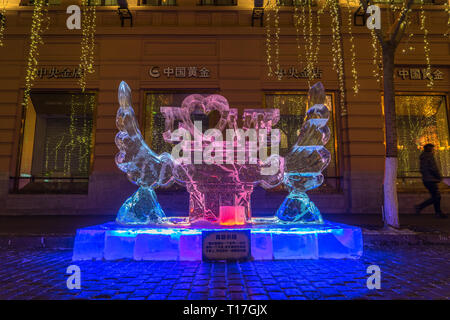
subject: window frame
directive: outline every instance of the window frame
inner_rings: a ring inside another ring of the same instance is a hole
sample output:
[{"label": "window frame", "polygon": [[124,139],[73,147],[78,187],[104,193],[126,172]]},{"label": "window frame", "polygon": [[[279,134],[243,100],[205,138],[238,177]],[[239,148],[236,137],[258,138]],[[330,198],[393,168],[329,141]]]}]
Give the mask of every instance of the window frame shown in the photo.
[{"label": "window frame", "polygon": [[174,4],[162,4],[163,0],[155,0],[159,2],[158,3],[157,5],[153,4],[142,3],[145,1],[145,2],[148,0],[138,0],[138,6],[145,7],[173,7],[178,6],[178,0],[173,0],[174,2]]},{"label": "window frame", "polygon": [[[306,0],[276,0],[276,5],[279,7],[307,7],[308,5],[306,2]],[[312,8],[317,7],[317,0],[311,0],[311,5],[310,5]],[[296,2],[301,2],[298,4],[294,3]]]},{"label": "window frame", "polygon": [[[335,176],[330,176],[330,178],[336,180],[336,187],[323,193],[341,193],[343,190],[343,178],[341,168],[341,155],[338,134],[340,125],[337,121],[337,102],[336,98],[338,93],[333,90],[325,90],[325,95],[331,95],[331,100],[333,105],[332,108],[333,109],[331,113],[334,126],[333,131],[334,138],[335,158]],[[262,95],[263,95],[262,99],[263,103],[262,106],[265,110],[267,108],[266,99],[266,95],[304,95],[308,98],[308,90],[263,90]],[[309,193],[319,193],[321,192],[315,191],[321,187],[309,191]],[[324,183],[327,178],[324,174]]]},{"label": "window frame", "polygon": [[[87,90],[83,93],[81,90],[65,89],[59,89],[37,88],[32,90],[29,98],[31,101],[31,93],[51,94],[57,93],[76,94],[93,94],[94,96],[95,103],[92,114],[92,121],[93,119],[91,137],[88,175],[86,178],[70,177],[64,178],[71,182],[75,179],[86,179],[89,185],[90,177],[93,171],[95,152],[98,106],[98,90]],[[22,179],[20,170],[21,170],[23,151],[26,120],[27,107],[20,103],[21,107],[21,111],[19,132],[19,136],[16,155],[17,157],[15,162],[14,175],[10,177],[12,184],[9,189],[9,193],[14,194],[21,194],[19,187],[19,181]],[[24,98],[24,90],[22,90],[21,98],[20,102],[22,102]],[[47,194],[37,192],[29,194]],[[68,192],[60,194],[74,194],[69,192]],[[28,178],[34,181],[33,177]],[[83,194],[89,193],[87,192]]]},{"label": "window frame", "polygon": [[[450,96],[450,93],[446,92],[442,92],[436,91],[437,92],[415,91],[396,91],[394,96],[444,96],[446,101],[447,121],[447,125],[450,134],[450,104],[449,100]],[[398,174],[396,178],[397,188],[398,193],[423,193],[428,192],[426,188],[422,185],[421,179],[420,177],[416,178],[421,180],[419,184],[418,182],[418,186],[413,189],[407,188],[402,187],[398,182],[402,179],[415,179],[411,177],[398,177]],[[383,130],[383,142],[386,146],[385,119],[384,92],[382,92],[381,95],[382,112],[383,120],[382,126]],[[450,188],[446,188],[441,190],[441,192],[450,193]],[[450,178],[449,176],[445,178]]]},{"label": "window frame", "polygon": [[[33,7],[34,5],[35,4],[30,2],[33,0],[21,0],[19,4],[19,6],[26,7]],[[60,6],[64,4],[63,1],[64,0],[59,0],[59,3],[57,4],[51,4],[50,5],[49,0],[46,0],[45,2],[48,7],[53,6]]]},{"label": "window frame", "polygon": [[200,6],[217,6],[221,7],[232,6],[238,6],[238,0],[229,0],[233,2],[230,4],[217,4],[217,0],[212,0],[215,2],[212,4],[206,4],[205,5],[204,0],[200,0],[197,5]]}]

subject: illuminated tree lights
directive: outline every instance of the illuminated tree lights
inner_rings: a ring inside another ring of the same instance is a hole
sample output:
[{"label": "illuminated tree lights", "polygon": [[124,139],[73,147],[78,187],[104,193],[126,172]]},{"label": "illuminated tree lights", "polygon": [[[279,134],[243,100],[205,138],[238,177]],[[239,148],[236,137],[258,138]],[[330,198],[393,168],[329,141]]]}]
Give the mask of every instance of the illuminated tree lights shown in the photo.
[{"label": "illuminated tree lights", "polygon": [[46,0],[35,0],[32,18],[30,41],[30,44],[27,62],[27,66],[25,80],[25,86],[23,104],[26,108],[30,95],[32,85],[37,76],[39,51],[38,50],[40,45],[43,45],[42,33],[47,30],[49,21],[48,12]]},{"label": "illuminated tree lights", "polygon": [[445,31],[444,37],[450,37],[450,4],[448,3],[447,3],[443,6],[445,6],[445,11],[446,11],[448,15],[447,26],[446,33]]},{"label": "illuminated tree lights", "polygon": [[433,77],[431,73],[430,51],[430,45],[428,39],[428,35],[429,31],[426,28],[426,16],[423,7],[424,2],[425,1],[421,0],[420,5],[420,30],[424,33],[423,35],[424,49],[427,68],[426,69],[426,77],[428,81],[427,86],[431,88],[434,84]]},{"label": "illuminated tree lights", "polygon": [[86,75],[94,73],[95,36],[96,22],[96,5],[89,5],[89,0],[81,0],[82,10],[82,30],[81,53],[79,68],[80,70],[80,76],[79,83],[83,92],[86,86]]},{"label": "illuminated tree lights", "polygon": [[377,83],[381,83],[381,69],[380,64],[381,66],[382,55],[381,48],[379,48],[379,45],[375,31],[375,29],[373,29],[369,32],[371,33],[371,38],[372,54],[373,52],[372,59],[373,68],[372,73],[374,78],[376,79]]}]

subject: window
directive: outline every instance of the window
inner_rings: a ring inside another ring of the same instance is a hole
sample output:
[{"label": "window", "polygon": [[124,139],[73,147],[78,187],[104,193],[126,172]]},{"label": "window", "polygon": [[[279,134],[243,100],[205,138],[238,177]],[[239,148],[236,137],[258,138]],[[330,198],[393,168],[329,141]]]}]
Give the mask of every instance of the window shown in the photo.
[{"label": "window", "polygon": [[[296,142],[302,125],[307,108],[307,102],[308,98],[307,93],[295,92],[288,92],[284,93],[269,93],[265,94],[265,108],[276,108],[280,109],[280,120],[274,128],[278,128],[281,132],[280,151],[280,156],[285,156]],[[325,181],[323,185],[319,188],[320,192],[327,190],[335,190],[339,189],[339,178],[337,175],[336,142],[335,133],[335,125],[332,111],[328,123],[331,132],[331,136],[326,146],[331,155],[331,161],[329,165],[324,171]],[[334,97],[331,93],[326,95],[326,104],[330,109],[334,111]]]},{"label": "window", "polygon": [[[277,5],[280,6],[306,6],[308,5],[315,6],[317,5],[316,0],[277,0]],[[307,3],[310,2],[310,4]]]},{"label": "window", "polygon": [[[401,4],[405,1],[403,0],[373,0],[373,3],[384,4]],[[434,0],[423,0],[423,4],[433,4],[438,1]],[[413,0],[413,4],[421,4],[422,2],[422,0]]]},{"label": "window", "polygon": [[14,184],[14,192],[27,193],[87,193],[88,179],[90,170],[93,129],[93,114],[95,106],[95,94],[65,93],[40,93],[36,92],[31,94],[30,102],[26,109],[25,120],[25,126],[23,135],[20,162],[20,172]]},{"label": "window", "polygon": [[435,159],[443,177],[450,177],[450,148],[449,123],[447,101],[446,96],[442,95],[396,95],[396,109],[398,144],[398,157],[399,161],[398,170],[398,184],[401,189],[424,191],[421,181],[420,166],[419,157],[425,144],[430,143],[435,144]]},{"label": "window", "polygon": [[200,1],[199,5],[212,6],[236,6],[237,4],[237,0],[200,0]]},{"label": "window", "polygon": [[[20,3],[21,6],[34,6],[35,2],[35,0],[22,0]],[[61,0],[46,0],[46,3],[51,6],[52,5],[61,5]]]},{"label": "window", "polygon": [[141,5],[152,6],[175,6],[177,5],[176,0],[141,0]]},{"label": "window", "polygon": [[89,0],[89,5],[94,6],[118,6],[118,4],[117,0]]}]

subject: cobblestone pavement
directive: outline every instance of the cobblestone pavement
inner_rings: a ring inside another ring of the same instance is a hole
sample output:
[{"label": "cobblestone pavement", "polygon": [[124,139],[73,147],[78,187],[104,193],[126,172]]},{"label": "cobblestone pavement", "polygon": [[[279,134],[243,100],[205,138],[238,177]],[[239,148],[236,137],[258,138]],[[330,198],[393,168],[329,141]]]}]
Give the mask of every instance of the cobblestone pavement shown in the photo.
[{"label": "cobblestone pavement", "polygon": [[[143,262],[123,261],[107,262],[97,261],[71,262],[71,251],[40,250],[0,251],[0,299],[257,299],[448,299],[450,295],[450,251],[448,246],[422,246],[413,247],[365,248],[364,256],[358,260],[336,260],[332,259],[220,263],[190,262]],[[66,268],[72,264],[77,264],[81,269],[81,290],[68,290],[66,286]],[[366,288],[367,266],[377,264],[381,269],[381,290],[370,290]]]}]

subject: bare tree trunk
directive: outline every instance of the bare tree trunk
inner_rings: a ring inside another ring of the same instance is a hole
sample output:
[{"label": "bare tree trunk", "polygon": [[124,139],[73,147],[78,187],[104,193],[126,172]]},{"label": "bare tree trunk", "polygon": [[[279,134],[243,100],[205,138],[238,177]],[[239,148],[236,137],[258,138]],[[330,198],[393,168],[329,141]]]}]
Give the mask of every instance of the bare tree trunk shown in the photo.
[{"label": "bare tree trunk", "polygon": [[398,205],[397,190],[396,186],[398,162],[397,153],[397,131],[396,124],[395,101],[394,74],[394,67],[395,45],[387,41],[382,47],[383,53],[383,72],[384,94],[385,129],[386,151],[384,181],[383,185],[384,197],[384,224],[395,228],[400,228],[399,222]]}]

